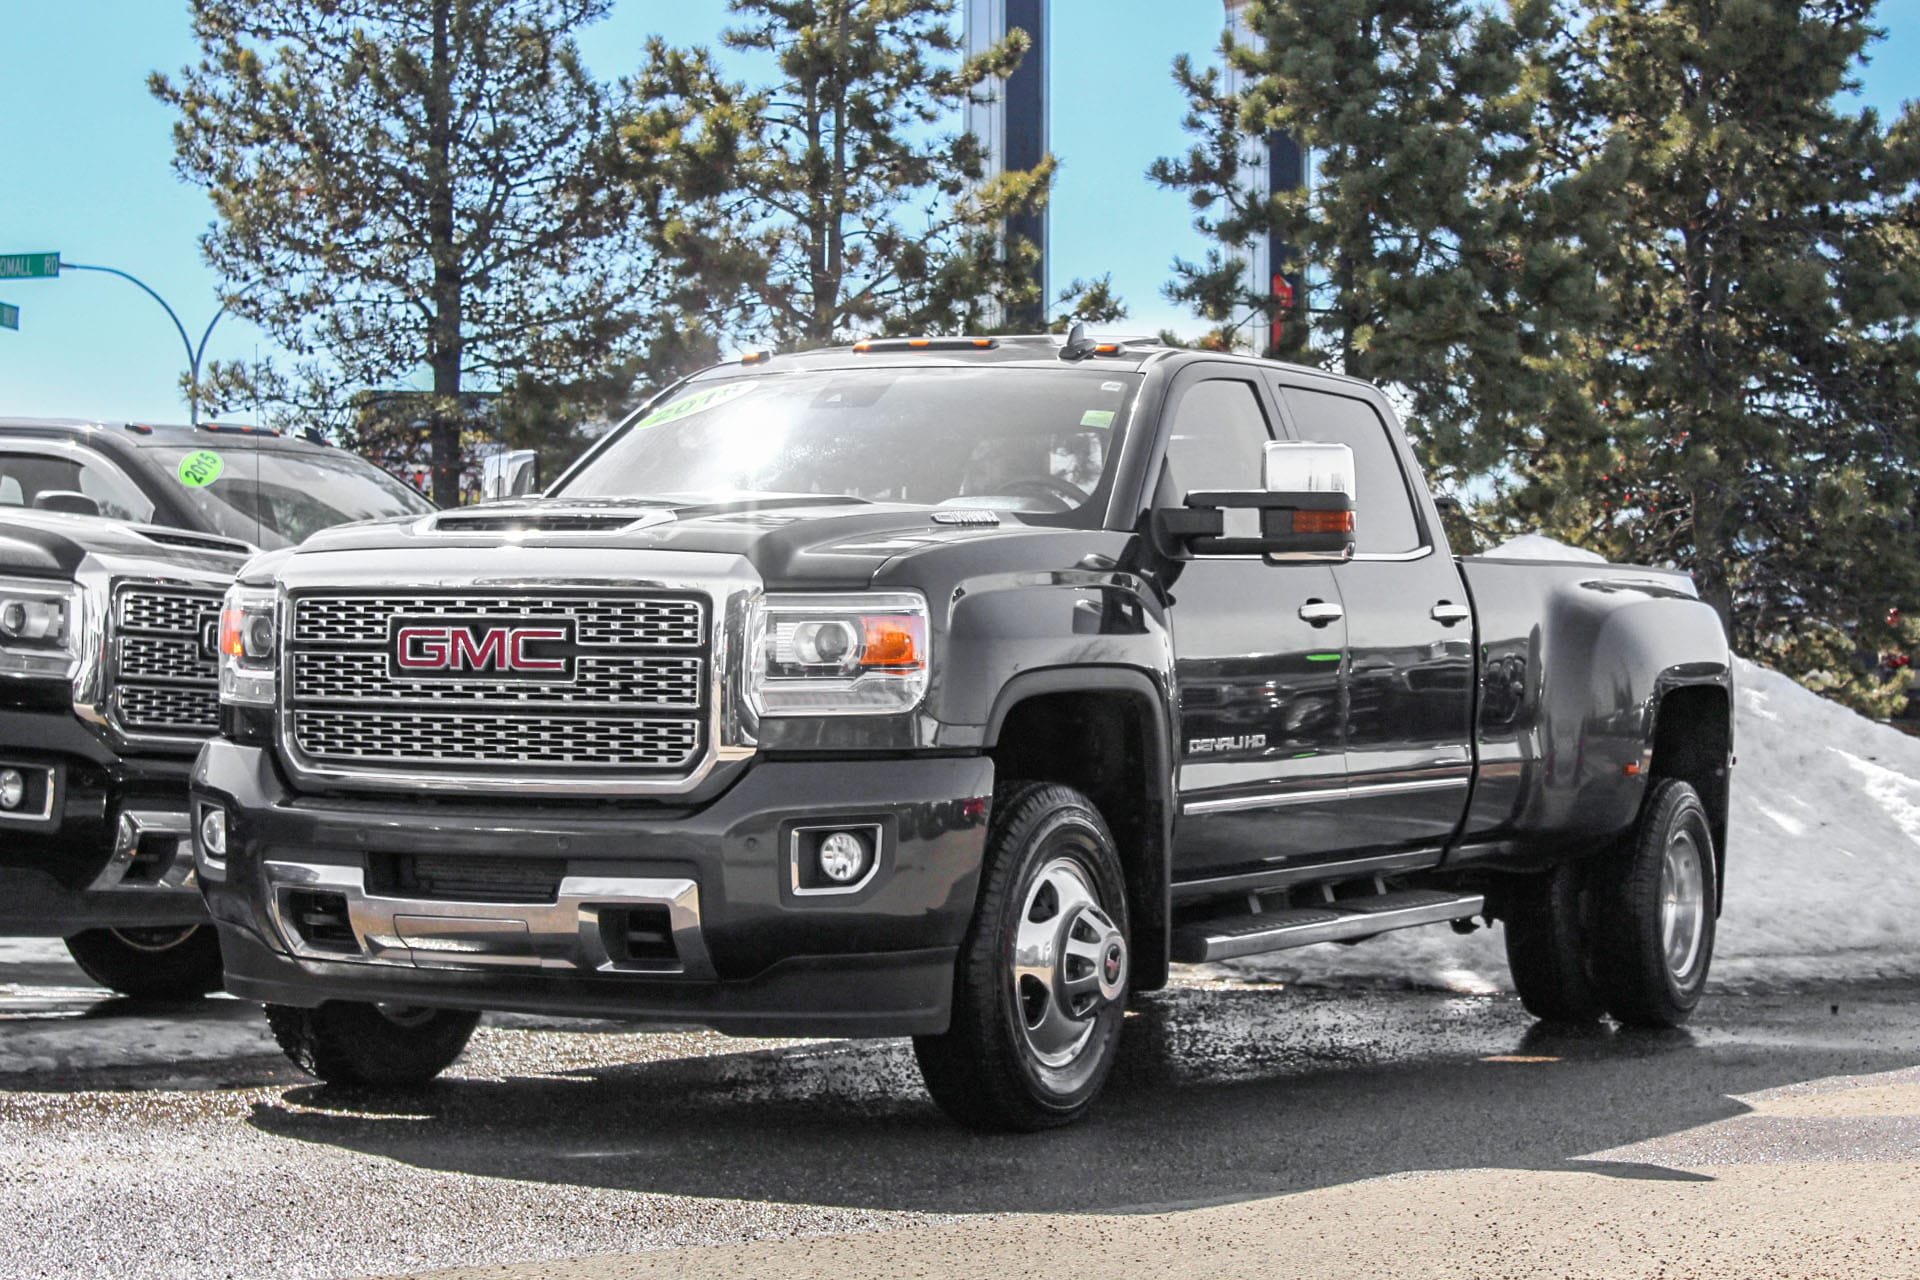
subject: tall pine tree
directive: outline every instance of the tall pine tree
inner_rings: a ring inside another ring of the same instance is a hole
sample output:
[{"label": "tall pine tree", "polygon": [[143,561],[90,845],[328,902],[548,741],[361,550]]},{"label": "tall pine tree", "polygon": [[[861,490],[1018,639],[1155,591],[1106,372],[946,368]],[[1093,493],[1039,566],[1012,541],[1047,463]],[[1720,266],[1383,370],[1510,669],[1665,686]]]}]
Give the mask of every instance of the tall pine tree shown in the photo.
[{"label": "tall pine tree", "polygon": [[[1038,297],[1037,258],[1031,244],[1005,242],[998,229],[1009,215],[1037,211],[1046,201],[1054,163],[985,180],[980,142],[958,128],[968,98],[996,90],[1029,44],[1023,31],[977,58],[963,58],[951,0],[728,0],[737,23],[722,35],[723,46],[775,71],[765,84],[729,79],[708,51],[675,49],[655,40],[630,90],[639,106],[623,132],[632,180],[649,206],[648,224],[677,287],[680,310],[753,344],[802,349],[878,332],[950,332],[986,328],[997,306],[1030,303]],[[1097,281],[1087,292],[1092,304],[1112,305]],[[679,202],[652,204],[663,193],[677,193]]]},{"label": "tall pine tree", "polygon": [[1608,304],[1585,363],[1605,434],[1599,439],[1547,438],[1517,472],[1506,510],[1621,559],[1685,566],[1728,623],[1737,647],[1804,673],[1870,666],[1880,648],[1900,641],[1889,610],[1920,611],[1915,505],[1920,491],[1920,114],[1911,109],[1890,128],[1874,112],[1841,105],[1875,33],[1872,0],[1605,0],[1586,10],[1555,112],[1555,154],[1581,177],[1591,212],[1608,230],[1584,243]]},{"label": "tall pine tree", "polygon": [[[1280,356],[1387,383],[1405,395],[1428,462],[1460,475],[1501,465],[1518,432],[1563,417],[1574,430],[1590,415],[1560,360],[1571,317],[1592,306],[1591,278],[1568,249],[1555,189],[1537,184],[1540,93],[1552,76],[1551,11],[1545,0],[1517,0],[1504,14],[1458,0],[1249,0],[1249,41],[1226,37],[1221,52],[1245,87],[1231,94],[1220,72],[1177,59],[1174,76],[1188,101],[1187,127],[1198,139],[1186,155],[1156,161],[1148,176],[1187,195],[1211,247],[1202,262],[1177,261],[1168,294],[1216,326],[1210,340],[1224,346],[1246,327],[1263,335],[1275,314],[1285,322]],[[1288,133],[1314,157],[1309,191],[1255,194],[1245,162],[1249,142],[1276,131]],[[1302,273],[1306,288],[1287,305],[1246,283],[1245,247],[1276,230],[1298,257],[1272,268]]]},{"label": "tall pine tree", "polygon": [[191,0],[201,60],[175,77],[153,76],[152,92],[178,109],[175,169],[210,192],[218,219],[203,242],[206,255],[237,293],[233,305],[298,355],[317,358],[315,389],[338,412],[337,388],[377,386],[427,371],[433,496],[443,504],[459,500],[464,392],[506,386],[521,376],[566,380],[593,372],[631,325],[641,277],[630,260],[631,188],[611,178],[616,154],[613,111],[581,63],[572,33],[605,13],[608,0]]}]

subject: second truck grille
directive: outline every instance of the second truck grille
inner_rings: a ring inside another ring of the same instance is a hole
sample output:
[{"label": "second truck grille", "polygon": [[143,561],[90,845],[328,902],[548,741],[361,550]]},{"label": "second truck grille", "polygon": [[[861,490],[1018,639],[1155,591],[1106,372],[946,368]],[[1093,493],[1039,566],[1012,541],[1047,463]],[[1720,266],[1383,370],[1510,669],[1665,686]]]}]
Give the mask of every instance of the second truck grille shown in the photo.
[{"label": "second truck grille", "polygon": [[708,601],[699,595],[560,592],[485,595],[467,591],[416,595],[302,593],[290,598],[284,733],[299,763],[362,774],[417,770],[471,774],[482,787],[489,778],[507,782],[529,769],[546,776],[682,775],[691,773],[704,755],[712,673]]},{"label": "second truck grille", "polygon": [[218,677],[213,637],[221,601],[220,592],[134,582],[120,585],[114,595],[111,716],[126,734],[197,737],[213,735],[219,728]]}]

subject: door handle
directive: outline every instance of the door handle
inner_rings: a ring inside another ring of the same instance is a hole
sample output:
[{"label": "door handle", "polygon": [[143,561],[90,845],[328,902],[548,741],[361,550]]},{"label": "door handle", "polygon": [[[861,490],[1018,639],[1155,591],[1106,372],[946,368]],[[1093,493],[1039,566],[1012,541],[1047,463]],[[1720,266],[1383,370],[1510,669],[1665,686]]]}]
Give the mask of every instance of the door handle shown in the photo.
[{"label": "door handle", "polygon": [[1316,628],[1323,627],[1344,618],[1344,608],[1338,603],[1331,603],[1316,599],[1310,599],[1299,608],[1298,616]]},{"label": "door handle", "polygon": [[1435,605],[1430,612],[1430,618],[1448,626],[1467,620],[1470,616],[1470,608],[1465,605],[1443,600]]}]

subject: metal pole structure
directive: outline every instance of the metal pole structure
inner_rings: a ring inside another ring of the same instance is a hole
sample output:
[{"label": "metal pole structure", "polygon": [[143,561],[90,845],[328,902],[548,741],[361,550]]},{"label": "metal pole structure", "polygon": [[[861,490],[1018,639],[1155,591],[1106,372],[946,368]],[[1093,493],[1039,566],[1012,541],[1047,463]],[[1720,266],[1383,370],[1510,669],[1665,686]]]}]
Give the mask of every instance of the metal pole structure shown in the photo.
[{"label": "metal pole structure", "polygon": [[173,324],[182,342],[190,372],[189,405],[190,424],[197,428],[200,393],[200,367],[207,344],[214,329],[232,301],[243,295],[259,281],[250,282],[235,293],[224,298],[203,332],[198,344],[194,344],[178,314],[156,290],[126,271],[106,266],[61,262],[58,267],[62,271],[95,271],[117,276],[135,285],[161,306]]},{"label": "metal pole structure", "polygon": [[[985,152],[985,178],[1029,170],[1038,165],[1048,151],[1050,0],[965,0],[965,46],[968,57],[980,54],[999,42],[1012,30],[1024,30],[1031,42],[1029,50],[1003,88],[986,101],[969,103],[966,128],[979,138]],[[1048,222],[1045,210],[1038,215],[1010,218],[1002,229],[1003,240],[1024,239],[1038,251],[1039,304],[1015,309],[1002,318],[1035,331],[1044,327],[1050,296],[1048,289]]]},{"label": "metal pole structure", "polygon": [[[1286,322],[1307,315],[1304,277],[1299,268],[1283,270],[1296,251],[1278,232],[1260,236],[1247,247],[1247,289],[1254,298],[1271,298],[1267,333],[1249,339],[1256,354],[1281,346]],[[1251,202],[1263,203],[1280,192],[1303,190],[1309,185],[1309,157],[1292,136],[1278,131],[1244,141],[1241,157],[1244,187]],[[1245,0],[1224,0],[1229,33],[1241,44],[1250,44],[1259,38],[1247,21]],[[1242,74],[1229,64],[1226,69],[1226,86],[1229,94],[1238,94],[1244,87]]]}]

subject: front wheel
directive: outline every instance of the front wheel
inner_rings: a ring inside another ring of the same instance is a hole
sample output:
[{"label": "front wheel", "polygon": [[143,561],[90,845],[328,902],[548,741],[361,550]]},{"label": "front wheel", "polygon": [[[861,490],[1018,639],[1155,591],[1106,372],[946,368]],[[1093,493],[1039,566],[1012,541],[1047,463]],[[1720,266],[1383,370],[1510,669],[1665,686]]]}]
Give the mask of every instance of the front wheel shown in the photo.
[{"label": "front wheel", "polygon": [[179,926],[102,928],[83,931],[64,940],[71,957],[91,979],[113,990],[138,999],[167,1000],[194,999],[222,989],[223,971],[217,935],[210,925]]},{"label": "front wheel", "polygon": [[914,1038],[916,1056],[930,1094],[952,1118],[974,1129],[1034,1131],[1073,1122],[1086,1113],[1112,1067],[1124,1014],[1129,972],[1129,938],[1123,872],[1114,842],[1098,810],[1076,790],[1051,784],[1009,783],[996,789],[979,905],[958,957],[952,1021],[947,1033]]},{"label": "front wheel", "polygon": [[1717,878],[1712,832],[1705,808],[1692,785],[1670,778],[1656,783],[1644,802],[1640,820],[1623,853],[1595,881],[1593,972],[1595,988],[1612,1016],[1623,1024],[1661,1028],[1680,1027],[1690,1016],[1704,991],[1715,938]]},{"label": "front wheel", "polygon": [[312,1009],[267,1004],[265,1009],[270,1029],[286,1056],[303,1070],[333,1085],[412,1086],[427,1083],[460,1056],[480,1018],[476,1012],[383,1004],[328,1002]]}]

